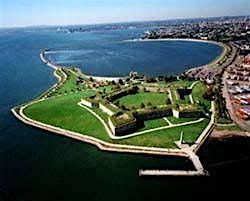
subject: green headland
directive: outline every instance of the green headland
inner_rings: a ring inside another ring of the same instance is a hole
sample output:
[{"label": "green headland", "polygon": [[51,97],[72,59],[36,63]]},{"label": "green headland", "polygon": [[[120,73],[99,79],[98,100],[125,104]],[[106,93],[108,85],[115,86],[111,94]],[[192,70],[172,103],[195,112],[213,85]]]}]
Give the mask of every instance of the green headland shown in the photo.
[{"label": "green headland", "polygon": [[[128,77],[118,81],[96,81],[95,79],[86,77],[74,69],[62,68],[58,68],[55,72],[60,78],[59,83],[44,94],[40,99],[40,101],[29,104],[23,111],[24,115],[29,118],[37,121],[63,129],[76,132],[80,134],[90,136],[112,144],[117,144],[152,147],[178,149],[175,142],[179,140],[182,132],[183,134],[183,142],[191,145],[195,143],[198,138],[207,126],[210,120],[210,109],[211,105],[210,101],[204,98],[207,88],[205,84],[199,81],[192,81],[185,78],[167,79],[156,78],[153,82],[145,79],[133,79]],[[119,125],[120,123],[124,125],[134,119],[138,121],[137,125],[120,134],[112,133],[109,123],[109,118]],[[93,107],[82,107],[78,104],[82,101],[87,101],[93,104]],[[173,116],[172,112],[173,108],[184,115],[177,118]],[[98,104],[104,105],[113,114],[109,114],[99,107]],[[94,113],[99,116],[105,123],[107,127],[93,114]],[[166,112],[166,116],[162,115],[154,115],[154,111],[158,114],[162,112]],[[110,132],[106,129],[110,127]],[[109,136],[113,134],[114,138]]]}]

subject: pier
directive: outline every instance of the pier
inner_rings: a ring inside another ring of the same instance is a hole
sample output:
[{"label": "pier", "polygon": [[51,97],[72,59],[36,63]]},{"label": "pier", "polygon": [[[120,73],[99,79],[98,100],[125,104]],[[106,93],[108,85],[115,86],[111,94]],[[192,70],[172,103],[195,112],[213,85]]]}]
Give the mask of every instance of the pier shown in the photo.
[{"label": "pier", "polygon": [[198,156],[194,153],[190,147],[186,147],[188,148],[183,148],[182,151],[183,151],[188,155],[194,166],[195,170],[189,170],[191,171],[183,170],[148,170],[140,169],[139,172],[139,176],[207,176],[209,175],[202,165]]}]

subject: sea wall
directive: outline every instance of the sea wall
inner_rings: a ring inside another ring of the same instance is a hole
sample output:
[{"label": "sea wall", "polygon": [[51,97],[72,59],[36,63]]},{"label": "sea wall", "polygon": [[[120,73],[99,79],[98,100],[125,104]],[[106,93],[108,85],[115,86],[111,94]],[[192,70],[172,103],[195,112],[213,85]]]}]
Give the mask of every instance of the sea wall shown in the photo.
[{"label": "sea wall", "polygon": [[21,107],[19,112],[17,112],[14,107],[11,111],[13,115],[21,121],[26,124],[51,132],[58,134],[62,136],[68,137],[88,143],[92,144],[96,146],[101,150],[117,152],[130,153],[142,154],[157,155],[173,156],[184,157],[188,157],[188,154],[184,151],[177,149],[156,148],[152,147],[135,146],[129,145],[123,145],[108,143],[93,137],[78,133],[71,131],[66,130],[40,122],[33,120],[29,118],[23,114],[23,109],[37,102],[44,101],[42,100],[38,100],[40,101],[33,102],[22,107]]}]

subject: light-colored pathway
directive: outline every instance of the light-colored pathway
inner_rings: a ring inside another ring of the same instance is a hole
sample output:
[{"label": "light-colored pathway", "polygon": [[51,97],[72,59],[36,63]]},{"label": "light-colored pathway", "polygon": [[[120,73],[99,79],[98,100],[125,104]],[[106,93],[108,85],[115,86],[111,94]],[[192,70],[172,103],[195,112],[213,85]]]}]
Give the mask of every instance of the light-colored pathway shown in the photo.
[{"label": "light-colored pathway", "polygon": [[189,125],[201,122],[205,119],[203,118],[201,118],[197,120],[183,123],[177,124],[173,124],[166,126],[156,128],[143,131],[134,133],[129,135],[123,136],[117,136],[113,135],[110,129],[104,120],[99,115],[89,108],[88,107],[83,105],[79,102],[78,105],[83,108],[90,112],[92,114],[102,123],[106,130],[110,138],[115,140],[124,139],[125,139],[141,135],[156,131],[163,130],[165,129],[178,127],[183,126]]},{"label": "light-colored pathway", "polygon": [[[196,82],[192,83],[190,87],[187,88],[190,89],[192,90],[194,86],[198,83],[200,82],[198,81],[194,81]],[[189,95],[189,97],[191,104],[194,104],[194,101],[192,93]]]},{"label": "light-colored pathway", "polygon": [[166,126],[156,128],[143,131],[134,133],[129,135],[123,136],[116,136],[113,138],[111,139],[125,139],[141,135],[149,133],[156,131],[163,130],[171,128],[179,127],[193,124],[201,122],[205,119],[203,118],[193,121],[183,123],[179,124],[174,124]]},{"label": "light-colored pathway", "polygon": [[174,125],[174,124],[167,119],[167,117],[162,118],[171,126]]},{"label": "light-colored pathway", "polygon": [[191,147],[187,146],[187,147],[180,150],[184,151],[188,155],[194,166],[195,170],[190,171],[180,170],[150,170],[140,169],[139,172],[139,176],[204,176],[208,175],[208,173],[203,167],[198,156],[194,153]]},{"label": "light-colored pathway", "polygon": [[92,110],[86,106],[82,104],[81,103],[80,101],[79,103],[77,104],[81,107],[85,109],[93,115],[102,123],[105,128],[105,130],[106,130],[108,134],[111,139],[115,139],[115,137],[112,133],[105,121],[96,113]]}]

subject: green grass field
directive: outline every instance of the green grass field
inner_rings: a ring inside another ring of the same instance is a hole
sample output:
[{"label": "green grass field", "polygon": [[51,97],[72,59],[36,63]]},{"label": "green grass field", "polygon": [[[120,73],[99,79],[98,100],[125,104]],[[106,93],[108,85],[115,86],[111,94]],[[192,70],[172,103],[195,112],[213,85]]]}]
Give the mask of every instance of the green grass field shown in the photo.
[{"label": "green grass field", "polygon": [[172,95],[173,103],[176,104],[188,104],[190,103],[190,99],[189,96],[185,96],[183,100],[181,99],[180,98],[178,92],[176,90],[180,88],[187,88],[192,85],[193,81],[181,80],[173,82],[172,82],[170,86],[170,91]]},{"label": "green grass field", "polygon": [[[87,135],[92,136],[105,141],[113,143],[122,144],[142,146],[148,146],[168,148],[176,148],[174,141],[178,140],[182,129],[186,135],[184,139],[194,142],[194,141],[200,134],[207,124],[208,122],[207,120],[203,122],[192,125],[185,126],[176,128],[172,128],[154,132],[122,140],[114,140],[110,139],[104,127],[99,120],[94,117],[91,113],[77,105],[81,98],[93,95],[94,91],[89,91],[91,90],[65,96],[61,96],[49,99],[32,105],[25,109],[24,112],[27,116],[38,121],[58,127],[69,130],[81,133]],[[154,128],[158,126],[168,125],[166,124],[163,119],[159,121],[146,121],[146,129]]]},{"label": "green grass field", "polygon": [[244,132],[243,128],[242,130],[238,125],[231,125],[227,126],[225,123],[225,125],[221,126],[223,125],[216,125],[215,129],[221,131],[237,131]]},{"label": "green grass field", "polygon": [[132,95],[128,95],[123,97],[119,99],[120,103],[120,105],[123,105],[130,109],[134,106],[136,108],[140,108],[140,104],[143,103],[144,103],[146,106],[148,102],[152,103],[152,107],[153,106],[165,105],[168,97],[168,95],[163,93],[147,92],[142,92]]},{"label": "green grass field", "polygon": [[[76,80],[77,82],[78,77],[77,75],[73,73],[69,70],[64,69],[65,72],[67,73],[68,77],[67,79],[62,86],[58,87],[60,88],[56,90],[52,93],[51,92],[51,96],[62,95],[78,91],[81,91],[85,89],[85,86],[82,84],[80,84],[76,85]],[[57,73],[58,75],[62,75],[62,74],[59,70]]]},{"label": "green grass field", "polygon": [[210,101],[203,98],[203,95],[206,90],[206,85],[204,83],[200,82],[198,83],[193,87],[192,94],[195,104],[196,103],[198,102],[203,107],[205,111],[209,111],[211,107],[211,103]]},{"label": "green grass field", "polygon": [[[141,146],[146,146],[168,148],[177,148],[174,142],[179,139],[181,131],[184,131],[184,140],[188,142],[193,143],[207,125],[209,120],[207,119],[202,122],[180,127],[161,130],[122,140],[114,140],[110,139],[104,127],[98,119],[87,110],[77,105],[81,98],[86,98],[97,93],[95,90],[88,90],[83,87],[81,91],[74,93],[76,87],[75,83],[77,78],[76,74],[70,73],[68,78],[55,95],[58,95],[60,91],[62,96],[55,96],[44,101],[32,105],[26,108],[24,112],[27,116],[35,120],[54,126],[97,138],[107,142],[121,144]],[[158,93],[147,92],[134,95],[130,95],[120,99],[121,103],[129,107],[133,105],[139,107],[142,101],[146,105],[148,101],[157,106],[165,104],[168,95]],[[169,124],[163,119],[155,119],[155,120],[144,121],[145,127],[137,131],[142,131],[163,126],[167,126]],[[100,109],[93,109],[98,114],[107,122],[108,118],[107,114],[102,112]],[[190,121],[190,119],[184,121],[181,119],[175,120],[171,118],[168,119],[174,123]],[[66,90],[72,93],[65,93]]]},{"label": "green grass field", "polygon": [[196,118],[179,118],[171,117],[167,117],[168,120],[173,124],[179,124],[191,121],[194,121],[198,119]]},{"label": "green grass field", "polygon": [[161,127],[168,126],[168,124],[163,118],[159,118],[159,119],[148,120],[144,122],[144,127],[138,130],[137,132],[143,131],[156,128]]}]

